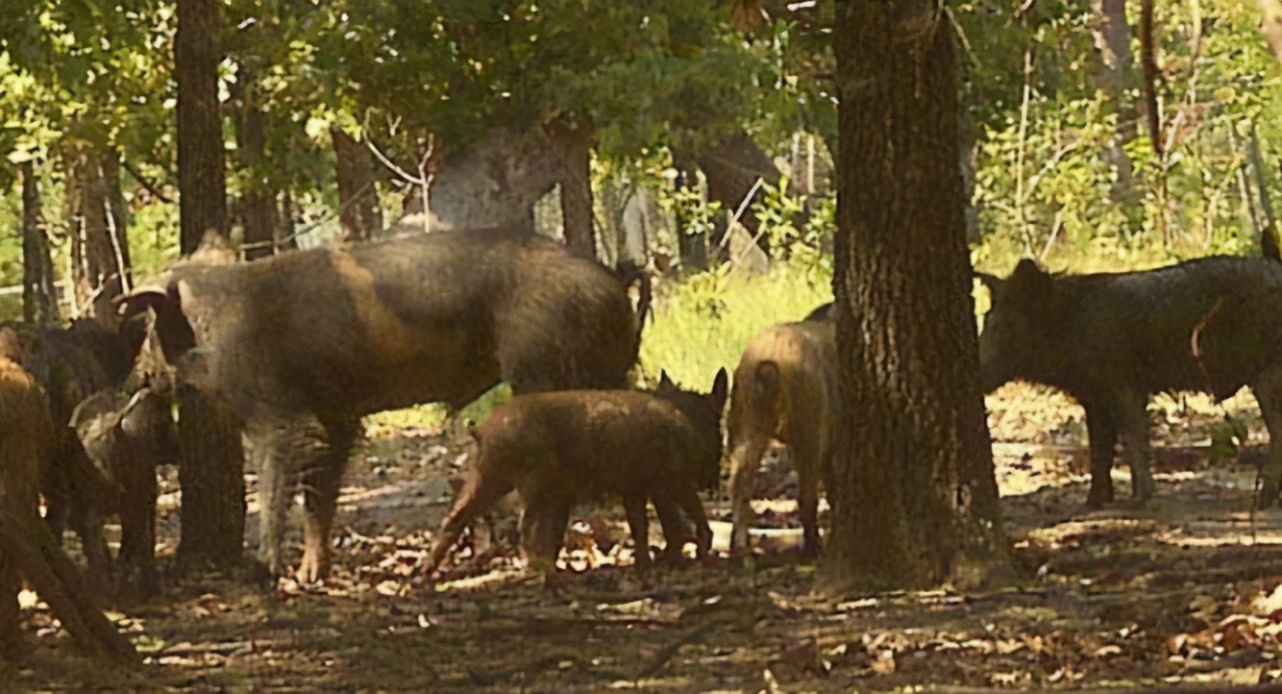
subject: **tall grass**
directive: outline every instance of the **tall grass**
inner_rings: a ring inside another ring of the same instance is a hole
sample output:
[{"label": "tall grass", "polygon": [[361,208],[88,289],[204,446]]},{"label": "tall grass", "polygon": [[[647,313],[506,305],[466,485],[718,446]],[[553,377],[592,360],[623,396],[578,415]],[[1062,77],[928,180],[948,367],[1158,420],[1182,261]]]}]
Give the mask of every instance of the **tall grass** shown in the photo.
[{"label": "tall grass", "polygon": [[776,262],[766,273],[751,276],[720,269],[694,275],[682,282],[661,286],[657,292],[654,321],[645,327],[640,350],[640,366],[646,382],[654,383],[662,370],[683,387],[707,391],[718,368],[734,369],[747,342],[764,328],[775,323],[799,320],[820,304],[832,299],[831,277],[825,270],[797,262]]}]

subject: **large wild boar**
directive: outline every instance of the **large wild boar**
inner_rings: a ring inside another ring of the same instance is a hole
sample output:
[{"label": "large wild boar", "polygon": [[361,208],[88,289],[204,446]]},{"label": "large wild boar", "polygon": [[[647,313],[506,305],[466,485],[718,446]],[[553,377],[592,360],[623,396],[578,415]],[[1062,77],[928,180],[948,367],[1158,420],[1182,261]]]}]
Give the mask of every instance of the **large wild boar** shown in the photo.
[{"label": "large wild boar", "polygon": [[726,370],[719,370],[709,395],[678,390],[665,379],[656,392],[605,390],[552,392],[518,396],[493,412],[477,433],[480,449],[467,474],[467,479],[434,542],[425,570],[431,573],[449,552],[466,526],[506,494],[516,489],[525,504],[520,523],[521,544],[532,569],[546,572],[553,571],[574,503],[606,492],[620,495],[635,545],[637,569],[643,570],[649,563],[647,498],[654,502],[668,540],[684,540],[684,519],[694,522],[699,555],[707,554],[712,536],[697,490],[718,484],[721,453],[720,422],[728,387]]},{"label": "large wild boar", "polygon": [[1276,501],[1282,468],[1282,284],[1282,264],[1275,256],[1263,259],[1207,257],[1149,271],[1056,276],[1045,273],[1031,260],[1022,260],[1006,280],[980,274],[993,299],[980,338],[981,381],[986,393],[1016,379],[1054,386],[1076,398],[1085,409],[1091,460],[1091,482],[1087,504],[1095,508],[1114,499],[1110,472],[1119,441],[1132,475],[1134,500],[1145,501],[1153,492],[1146,406],[1150,396],[1161,391],[1201,391],[1223,400],[1248,385],[1259,402],[1272,441],[1261,503],[1264,507]]},{"label": "large wild boar", "polygon": [[748,525],[753,513],[750,505],[760,462],[772,439],[786,445],[796,468],[799,485],[799,513],[803,527],[803,552],[813,557],[819,550],[817,520],[818,482],[829,477],[833,448],[832,423],[841,421],[837,389],[834,322],[810,320],[771,326],[750,341],[735,371],[727,425],[731,459],[732,549],[748,548]]},{"label": "large wild boar", "polygon": [[252,446],[261,458],[261,555],[274,574],[284,570],[281,548],[291,481],[299,474],[304,494],[305,546],[298,578],[312,582],[327,572],[328,542],[341,477],[363,415],[432,401],[462,407],[505,378],[517,394],[569,388],[624,388],[638,352],[638,325],[623,284],[601,264],[573,256],[551,239],[519,231],[493,229],[445,232],[300,251],[242,264],[189,263],[173,268],[160,288],[137,290],[125,299],[129,311],[149,306],[157,310],[156,328],[167,359],[176,366],[178,378],[224,401],[243,419]]}]

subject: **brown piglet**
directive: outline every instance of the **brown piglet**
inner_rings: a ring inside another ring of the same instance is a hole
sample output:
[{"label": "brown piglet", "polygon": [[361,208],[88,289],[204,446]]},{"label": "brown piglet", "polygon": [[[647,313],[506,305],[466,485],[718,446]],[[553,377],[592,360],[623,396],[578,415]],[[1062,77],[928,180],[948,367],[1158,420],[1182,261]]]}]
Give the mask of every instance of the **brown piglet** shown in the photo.
[{"label": "brown piglet", "polygon": [[712,536],[697,490],[718,484],[721,454],[720,420],[729,387],[725,369],[719,370],[709,395],[679,390],[664,375],[659,390],[648,392],[613,390],[576,390],[519,395],[495,411],[476,433],[480,448],[457,499],[438,534],[424,569],[429,573],[437,568],[469,523],[509,492],[517,490],[524,504],[520,525],[521,545],[531,568],[547,573],[553,570],[575,502],[607,493],[620,495],[635,544],[637,568],[643,571],[649,562],[647,498],[654,502],[668,540],[684,539],[686,527],[676,527],[683,516],[694,523],[700,557],[707,554]]}]

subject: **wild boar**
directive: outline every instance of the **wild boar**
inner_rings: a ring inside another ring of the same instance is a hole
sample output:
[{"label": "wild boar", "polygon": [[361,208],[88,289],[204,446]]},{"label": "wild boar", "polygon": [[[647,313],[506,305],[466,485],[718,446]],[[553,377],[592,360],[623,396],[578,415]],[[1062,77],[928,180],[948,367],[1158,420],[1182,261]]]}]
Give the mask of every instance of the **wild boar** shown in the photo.
[{"label": "wild boar", "polygon": [[1271,441],[1261,505],[1275,502],[1282,468],[1282,262],[1275,256],[1262,259],[1210,256],[1148,271],[1055,276],[1045,273],[1032,260],[1022,260],[1007,279],[978,275],[990,290],[992,301],[980,336],[981,382],[987,393],[1014,379],[1051,385],[1076,398],[1085,409],[1091,461],[1091,481],[1087,505],[1095,508],[1114,499],[1110,472],[1119,441],[1132,476],[1132,498],[1141,503],[1153,494],[1146,406],[1151,395],[1164,391],[1201,391],[1223,400],[1247,384],[1258,399]]},{"label": "wild boar", "polygon": [[76,432],[70,425],[72,414],[78,403],[98,390],[120,387],[129,373],[146,332],[143,316],[110,327],[107,320],[78,319],[65,329],[12,323],[5,326],[6,340],[14,346],[15,360],[36,379],[45,393],[51,419],[55,424],[56,447],[50,463],[42,467],[40,488],[46,499],[46,521],[56,540],[60,542],[68,525],[79,535],[95,589],[107,592],[113,571],[106,543],[101,534],[100,503],[104,481],[86,454]]},{"label": "wild boar", "polygon": [[430,573],[439,565],[472,520],[514,489],[525,503],[520,522],[521,544],[532,569],[547,572],[554,570],[572,507],[578,500],[608,492],[620,495],[636,549],[636,567],[642,571],[650,563],[646,498],[653,501],[665,525],[665,538],[684,538],[681,514],[694,523],[699,554],[706,555],[712,537],[697,489],[718,484],[721,453],[720,421],[729,383],[724,368],[717,373],[710,395],[681,391],[667,383],[653,393],[613,390],[552,392],[517,396],[494,412],[476,433],[480,446],[465,483],[434,542],[424,570]]},{"label": "wild boar", "polygon": [[803,320],[808,321],[818,321],[831,320],[833,317],[832,312],[834,308],[834,302],[830,301],[817,307],[810,312]]},{"label": "wild boar", "polygon": [[327,573],[329,536],[341,478],[363,415],[433,401],[461,408],[505,378],[517,394],[569,388],[624,388],[638,352],[638,325],[622,281],[598,263],[573,256],[554,241],[520,230],[451,231],[300,251],[242,264],[185,263],[172,269],[160,287],[136,290],[124,299],[127,313],[149,306],[157,310],[156,330],[167,359],[176,366],[177,378],[220,399],[244,420],[247,439],[262,461],[259,488],[261,503],[260,554],[270,572],[282,573],[283,524],[292,483],[300,476],[304,497],[304,553],[297,575],[302,581],[315,581]]},{"label": "wild boar", "polygon": [[771,326],[750,341],[734,373],[727,427],[731,458],[732,550],[748,548],[748,523],[753,514],[750,504],[760,462],[772,439],[786,445],[798,475],[799,491],[798,506],[803,529],[803,553],[812,557],[819,552],[817,513],[819,481],[829,477],[834,444],[832,424],[841,420],[837,387],[834,322],[809,320]]},{"label": "wild boar", "polygon": [[15,330],[0,328],[0,658],[23,651],[18,596],[24,578],[30,581],[66,629],[86,646],[118,659],[132,659],[134,651],[129,641],[119,634],[95,605],[80,573],[56,544],[52,535],[38,517],[38,490],[41,468],[51,463],[58,447],[58,434],[42,389],[34,377],[16,362],[22,351]]},{"label": "wild boar", "polygon": [[158,492],[156,465],[179,463],[177,429],[172,414],[172,389],[167,368],[153,339],[148,339],[141,351],[130,376],[121,387],[101,390],[80,403],[72,413],[71,424],[103,480],[96,502],[98,513],[119,514],[121,529],[120,549],[116,562],[116,598],[127,600],[152,597],[159,589],[154,559],[156,506]]}]

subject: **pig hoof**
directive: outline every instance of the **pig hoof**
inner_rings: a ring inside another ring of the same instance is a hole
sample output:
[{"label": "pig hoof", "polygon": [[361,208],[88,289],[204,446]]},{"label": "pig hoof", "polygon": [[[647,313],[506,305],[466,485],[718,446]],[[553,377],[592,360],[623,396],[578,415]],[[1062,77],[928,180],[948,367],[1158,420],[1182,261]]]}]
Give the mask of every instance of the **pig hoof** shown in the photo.
[{"label": "pig hoof", "polygon": [[296,580],[304,584],[309,584],[316,583],[324,579],[327,573],[327,568],[319,558],[309,555],[305,555],[302,560],[298,569],[295,573]]}]

